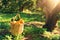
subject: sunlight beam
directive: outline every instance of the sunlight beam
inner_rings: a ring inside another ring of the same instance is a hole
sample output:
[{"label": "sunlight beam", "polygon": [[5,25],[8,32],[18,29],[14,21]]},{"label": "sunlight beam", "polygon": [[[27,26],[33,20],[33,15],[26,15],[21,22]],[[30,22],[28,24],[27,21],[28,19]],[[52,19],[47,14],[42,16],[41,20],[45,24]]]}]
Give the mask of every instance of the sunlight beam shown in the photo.
[{"label": "sunlight beam", "polygon": [[60,0],[51,0],[51,6],[53,6],[53,9],[58,5],[59,1]]}]

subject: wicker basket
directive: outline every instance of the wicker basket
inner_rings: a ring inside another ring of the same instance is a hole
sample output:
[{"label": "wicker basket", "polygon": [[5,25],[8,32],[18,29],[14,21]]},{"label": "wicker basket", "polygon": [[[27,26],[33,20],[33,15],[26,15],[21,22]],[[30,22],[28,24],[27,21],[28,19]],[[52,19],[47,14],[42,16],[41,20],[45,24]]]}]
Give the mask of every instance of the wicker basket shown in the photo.
[{"label": "wicker basket", "polygon": [[22,20],[18,20],[20,21],[14,21],[9,24],[11,24],[11,28],[10,31],[12,35],[17,35],[22,34],[24,27],[24,21]]}]

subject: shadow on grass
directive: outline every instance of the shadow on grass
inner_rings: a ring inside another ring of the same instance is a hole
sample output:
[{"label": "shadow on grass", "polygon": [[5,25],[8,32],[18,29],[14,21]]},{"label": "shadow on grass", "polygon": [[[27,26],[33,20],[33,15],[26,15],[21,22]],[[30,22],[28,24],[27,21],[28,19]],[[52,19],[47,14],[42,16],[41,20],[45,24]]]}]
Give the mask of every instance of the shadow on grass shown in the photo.
[{"label": "shadow on grass", "polygon": [[8,36],[12,34],[9,32],[10,26],[9,22],[0,22],[0,40],[4,39],[5,40],[7,38],[4,36],[8,35]]},{"label": "shadow on grass", "polygon": [[48,38],[46,38],[43,36],[41,35],[47,30],[42,28],[37,28],[36,26],[32,25],[28,26],[25,26],[24,30],[24,34],[25,38],[28,38],[25,40],[48,40]]},{"label": "shadow on grass", "polygon": [[26,22],[31,21],[45,21],[45,17],[42,16],[44,16],[43,13],[38,14],[37,12],[37,14],[33,14],[25,13],[20,13],[21,17],[24,19],[25,19]]},{"label": "shadow on grass", "polygon": [[0,22],[0,29],[4,29],[9,30],[10,29],[10,25],[9,22]]}]

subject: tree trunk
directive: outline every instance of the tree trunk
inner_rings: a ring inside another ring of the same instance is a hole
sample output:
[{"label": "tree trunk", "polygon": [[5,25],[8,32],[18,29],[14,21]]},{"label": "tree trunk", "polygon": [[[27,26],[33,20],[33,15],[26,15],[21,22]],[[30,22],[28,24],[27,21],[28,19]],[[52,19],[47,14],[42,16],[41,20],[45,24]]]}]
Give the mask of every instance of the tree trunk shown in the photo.
[{"label": "tree trunk", "polygon": [[47,28],[47,31],[52,31],[56,26],[57,21],[57,17],[56,14],[52,14],[52,16],[48,16],[48,17],[44,26],[43,27],[43,28]]},{"label": "tree trunk", "polygon": [[57,14],[60,10],[60,0],[55,0],[57,1],[53,0],[38,0],[36,1],[37,7],[39,7],[43,8],[43,10],[45,13],[46,17],[46,21],[44,26],[43,27],[43,28],[47,28],[48,31],[52,31],[56,26],[55,26],[57,22],[58,18],[57,19]]},{"label": "tree trunk", "polygon": [[57,14],[60,10],[60,4],[59,6],[60,2],[52,11],[50,14],[49,12],[47,16],[46,14],[46,22],[44,26],[43,27],[43,28],[47,28],[47,31],[51,31],[54,30],[55,26],[56,28],[56,24],[58,19]]}]

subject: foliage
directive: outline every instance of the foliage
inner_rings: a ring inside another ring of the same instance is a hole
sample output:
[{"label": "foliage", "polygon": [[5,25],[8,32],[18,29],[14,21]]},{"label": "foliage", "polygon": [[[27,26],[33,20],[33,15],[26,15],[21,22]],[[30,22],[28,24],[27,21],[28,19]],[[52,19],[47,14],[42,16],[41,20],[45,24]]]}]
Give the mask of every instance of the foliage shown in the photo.
[{"label": "foliage", "polygon": [[1,2],[0,6],[1,10],[0,8],[0,12],[7,13],[11,13],[16,12],[16,13],[20,11],[21,8],[25,9],[24,8],[30,9],[31,7],[31,10],[34,2],[31,0],[0,0],[0,4]]}]

